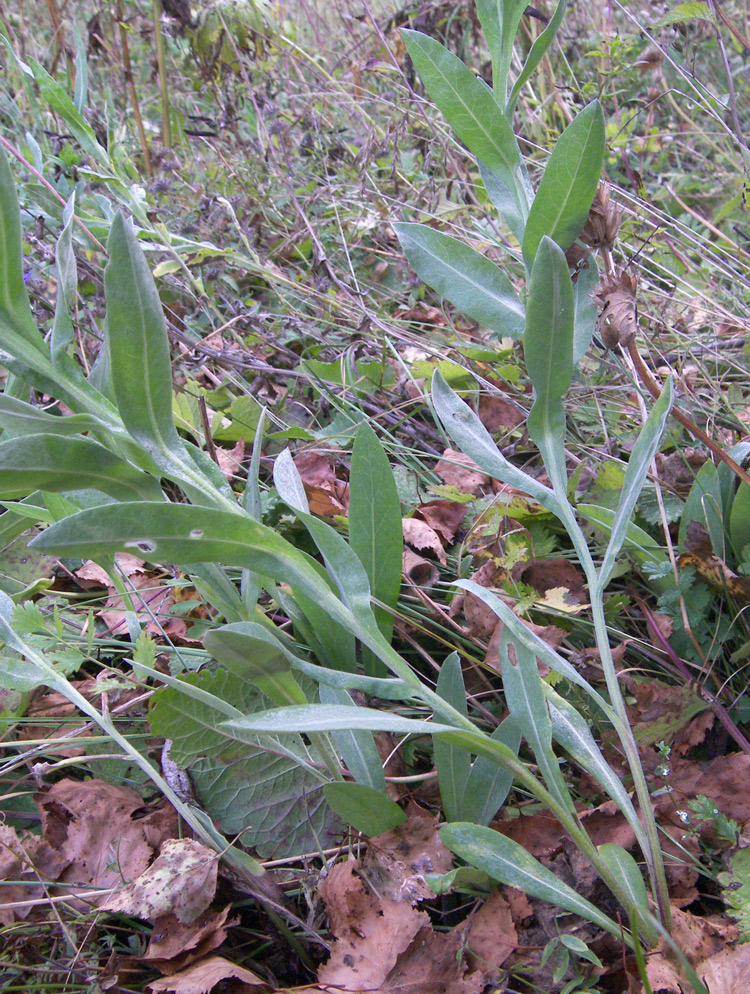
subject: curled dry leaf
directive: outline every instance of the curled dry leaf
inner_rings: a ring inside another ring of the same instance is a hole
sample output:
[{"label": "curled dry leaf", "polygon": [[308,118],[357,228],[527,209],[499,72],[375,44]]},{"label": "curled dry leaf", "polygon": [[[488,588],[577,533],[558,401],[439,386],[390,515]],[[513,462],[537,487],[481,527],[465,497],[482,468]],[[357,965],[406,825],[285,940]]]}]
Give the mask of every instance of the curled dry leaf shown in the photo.
[{"label": "curled dry leaf", "polygon": [[439,572],[434,563],[420,556],[415,552],[405,546],[403,553],[402,572],[407,581],[420,588],[428,589],[436,583],[439,577]]},{"label": "curled dry leaf", "polygon": [[251,989],[255,987],[267,987],[264,981],[255,974],[219,956],[212,956],[176,974],[152,982],[147,985],[154,994],[162,992],[173,992],[173,994],[207,994],[221,983],[235,981],[235,985],[230,989],[242,991],[245,984]]},{"label": "curled dry leaf", "polygon": [[415,516],[426,522],[436,532],[443,543],[448,544],[452,543],[467,511],[467,505],[457,501],[445,500],[437,500],[421,506],[415,511]]},{"label": "curled dry leaf", "polygon": [[634,272],[623,267],[611,274],[604,276],[593,298],[601,309],[597,329],[597,333],[607,349],[614,349],[619,345],[625,347],[634,339],[637,333],[637,277]]},{"label": "curled dry leaf", "polygon": [[192,923],[181,923],[173,913],[156,919],[146,953],[141,960],[165,974],[172,974],[203,958],[209,953],[221,946],[227,937],[228,929],[238,923],[238,919],[226,921],[231,906],[227,905],[224,909],[204,913]]},{"label": "curled dry leaf", "polygon": [[447,560],[446,553],[438,535],[433,528],[424,521],[414,518],[406,518],[402,520],[403,535],[405,543],[420,551],[428,550],[434,553],[436,557],[441,563],[445,564]]},{"label": "curled dry leaf", "polygon": [[616,239],[623,214],[622,208],[612,202],[609,189],[606,185],[599,183],[588,217],[579,237],[581,242],[592,248],[610,248]]}]

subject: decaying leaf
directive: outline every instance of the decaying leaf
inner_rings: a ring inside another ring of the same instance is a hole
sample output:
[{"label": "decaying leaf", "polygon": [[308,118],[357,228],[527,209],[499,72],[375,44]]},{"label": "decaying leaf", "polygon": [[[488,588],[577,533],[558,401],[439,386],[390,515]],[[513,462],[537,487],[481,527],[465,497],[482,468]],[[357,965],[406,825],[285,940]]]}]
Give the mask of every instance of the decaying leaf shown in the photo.
[{"label": "decaying leaf", "polygon": [[623,212],[621,207],[612,202],[608,186],[600,183],[597,189],[588,217],[579,237],[584,244],[595,249],[612,246],[617,236]]},{"label": "decaying leaf", "polygon": [[434,471],[442,480],[446,484],[455,486],[459,492],[479,496],[487,492],[490,488],[490,477],[479,468],[470,457],[459,451],[451,449],[446,449],[442,457],[435,466]]},{"label": "decaying leaf", "polygon": [[266,987],[265,982],[255,974],[219,956],[212,956],[180,972],[148,984],[149,989],[156,994],[163,992],[173,992],[173,994],[207,994],[224,981],[237,981],[240,985],[237,989],[242,990],[242,985],[246,985],[251,989],[255,987]]},{"label": "decaying leaf", "polygon": [[172,974],[203,958],[222,945],[227,936],[229,928],[238,923],[238,918],[227,922],[227,917],[231,906],[227,905],[223,909],[206,912],[190,923],[181,923],[174,914],[166,915],[155,920],[148,948],[141,960],[167,974]]},{"label": "decaying leaf", "polygon": [[172,913],[182,924],[189,924],[197,919],[211,903],[216,889],[218,862],[216,854],[196,840],[186,839],[172,839],[164,842],[156,859],[142,874],[119,890],[101,906],[105,910],[118,911],[151,921]]},{"label": "decaying leaf", "polygon": [[424,521],[417,518],[404,518],[402,522],[404,542],[416,549],[421,551],[428,550],[433,553],[440,562],[445,564],[447,560],[446,552],[438,535],[434,529]]}]

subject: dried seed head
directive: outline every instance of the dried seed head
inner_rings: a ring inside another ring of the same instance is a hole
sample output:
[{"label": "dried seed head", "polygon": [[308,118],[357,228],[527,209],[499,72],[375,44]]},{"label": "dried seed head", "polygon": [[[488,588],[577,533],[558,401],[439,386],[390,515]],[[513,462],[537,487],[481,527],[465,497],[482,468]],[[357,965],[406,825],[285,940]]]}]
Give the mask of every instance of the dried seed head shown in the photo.
[{"label": "dried seed head", "polygon": [[635,338],[637,331],[637,278],[636,273],[621,267],[610,276],[604,276],[597,291],[594,295],[594,299],[601,309],[597,329],[597,333],[607,349],[613,349],[618,345],[625,347]]},{"label": "dried seed head", "polygon": [[592,248],[611,247],[617,236],[623,213],[622,208],[612,202],[610,196],[608,188],[600,183],[597,189],[588,217],[580,236],[581,241]]}]

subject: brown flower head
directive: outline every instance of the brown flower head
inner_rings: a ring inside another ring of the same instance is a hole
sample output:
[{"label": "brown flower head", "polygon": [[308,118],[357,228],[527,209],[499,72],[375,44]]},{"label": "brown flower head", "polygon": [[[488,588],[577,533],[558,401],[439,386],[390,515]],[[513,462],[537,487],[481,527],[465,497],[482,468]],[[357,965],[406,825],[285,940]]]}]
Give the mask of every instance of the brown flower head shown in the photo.
[{"label": "brown flower head", "polygon": [[622,267],[610,276],[604,275],[597,291],[594,295],[594,299],[601,309],[597,329],[597,333],[607,349],[613,349],[618,345],[625,347],[634,339],[637,332],[637,276],[634,272]]},{"label": "brown flower head", "polygon": [[608,187],[600,184],[597,189],[588,217],[580,236],[581,241],[592,248],[610,248],[616,239],[622,216],[622,208],[612,202],[610,196]]}]

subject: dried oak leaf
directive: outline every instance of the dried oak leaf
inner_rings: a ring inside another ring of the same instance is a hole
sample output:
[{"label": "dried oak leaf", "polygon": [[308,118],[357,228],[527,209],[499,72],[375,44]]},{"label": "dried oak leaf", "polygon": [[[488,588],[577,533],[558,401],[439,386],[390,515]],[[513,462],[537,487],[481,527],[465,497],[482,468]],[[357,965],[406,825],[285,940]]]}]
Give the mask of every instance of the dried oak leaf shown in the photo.
[{"label": "dried oak leaf", "polygon": [[601,310],[597,327],[597,333],[607,349],[614,349],[619,345],[626,347],[637,335],[637,277],[635,272],[621,267],[611,275],[604,275],[593,298]]}]

